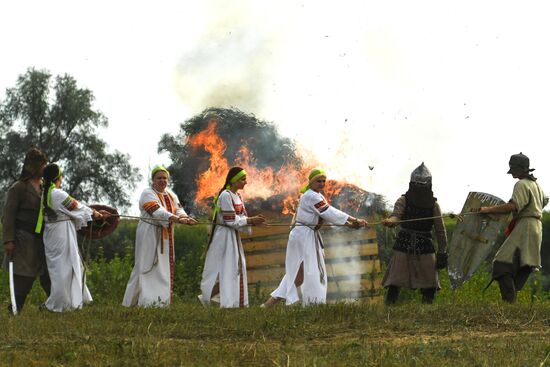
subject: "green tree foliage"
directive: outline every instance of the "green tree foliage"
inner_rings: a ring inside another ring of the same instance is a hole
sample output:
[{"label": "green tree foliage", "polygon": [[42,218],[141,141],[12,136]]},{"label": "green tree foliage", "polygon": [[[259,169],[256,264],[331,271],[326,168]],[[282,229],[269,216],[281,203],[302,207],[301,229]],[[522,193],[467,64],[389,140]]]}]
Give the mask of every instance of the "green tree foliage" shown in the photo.
[{"label": "green tree foliage", "polygon": [[107,118],[93,107],[94,96],[90,90],[78,87],[75,79],[69,75],[56,76],[52,81],[52,75],[47,71],[30,68],[27,72],[19,77],[15,87],[7,89],[5,101],[0,101],[0,150],[2,158],[0,162],[0,188],[4,192],[19,176],[25,152],[32,146],[37,146],[47,154],[51,162],[56,162],[61,165],[64,173],[63,188],[72,195],[85,202],[106,202],[121,207],[129,206],[129,193],[141,178],[137,168],[132,167],[129,162],[129,156],[116,151],[109,153],[105,142],[98,138],[97,133],[98,128],[105,128],[108,124]]}]

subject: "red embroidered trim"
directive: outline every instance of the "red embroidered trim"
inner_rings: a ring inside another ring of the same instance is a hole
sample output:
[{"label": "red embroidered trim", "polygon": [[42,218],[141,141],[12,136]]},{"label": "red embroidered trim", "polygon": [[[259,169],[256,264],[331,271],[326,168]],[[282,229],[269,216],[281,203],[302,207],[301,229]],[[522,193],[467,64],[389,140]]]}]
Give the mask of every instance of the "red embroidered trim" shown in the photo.
[{"label": "red embroidered trim", "polygon": [[78,203],[75,199],[70,196],[68,196],[62,203],[62,204],[67,210],[71,211],[75,209],[78,205]]},{"label": "red embroidered trim", "polygon": [[244,307],[244,280],[243,273],[242,270],[240,274],[239,295],[239,307]]},{"label": "red embroidered trim", "polygon": [[161,207],[157,201],[150,201],[143,204],[143,208],[147,213],[151,214]]},{"label": "red embroidered trim", "polygon": [[235,204],[234,202],[233,206],[236,214],[238,215],[242,215],[244,211],[244,207],[243,204]]},{"label": "red embroidered trim", "polygon": [[319,209],[327,205],[328,205],[326,201],[324,200],[321,201],[314,205],[316,209]]},{"label": "red embroidered trim", "polygon": [[[174,250],[173,229],[173,225],[174,224],[170,223],[167,230],[168,231],[169,249],[169,254],[170,276],[170,301],[172,304],[173,296],[174,274]],[[174,214],[175,214],[175,209],[173,204],[172,199],[169,194],[163,193],[163,200],[166,206],[166,210]]]}]

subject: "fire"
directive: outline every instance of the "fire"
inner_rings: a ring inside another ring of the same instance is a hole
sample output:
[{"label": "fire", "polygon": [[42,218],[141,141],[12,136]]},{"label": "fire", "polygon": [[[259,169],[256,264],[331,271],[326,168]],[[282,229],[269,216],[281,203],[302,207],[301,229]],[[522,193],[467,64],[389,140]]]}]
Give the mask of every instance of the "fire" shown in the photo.
[{"label": "fire", "polygon": [[274,195],[274,190],[276,190],[275,183],[274,184],[275,178],[273,170],[270,166],[263,169],[258,169],[256,160],[254,158],[248,147],[242,146],[235,161],[235,165],[242,167],[247,171],[247,185],[245,189],[247,193],[252,193],[252,197],[265,199]]},{"label": "fire", "polygon": [[205,199],[216,195],[219,190],[224,183],[226,174],[229,169],[227,161],[223,155],[226,149],[226,145],[219,135],[215,134],[216,120],[210,120],[207,129],[202,131],[194,136],[189,141],[190,145],[195,149],[202,147],[206,152],[210,153],[210,165],[208,169],[200,175],[197,181],[197,188],[196,201],[199,203],[204,203]]},{"label": "fire", "polygon": [[[259,168],[256,159],[248,146],[244,142],[232,165],[243,167],[247,172],[247,185],[244,190],[247,200],[256,199],[275,199],[281,201],[276,205],[283,215],[294,215],[299,198],[299,190],[313,166],[305,165],[297,168],[295,164],[286,163],[279,169],[275,171],[272,167]],[[227,146],[221,137],[216,133],[217,121],[214,117],[209,122],[207,128],[199,133],[189,138],[189,142],[192,148],[196,150],[202,149],[209,154],[208,162],[209,166],[197,179],[196,204],[206,210],[207,199],[214,197],[218,193],[225,181],[230,165],[224,155]],[[354,186],[329,179],[325,189],[325,195],[328,200],[340,194],[343,189]]]},{"label": "fire", "polygon": [[[304,176],[304,170],[296,168],[290,164],[286,164],[275,172],[272,167],[258,168],[257,162],[247,145],[243,145],[240,149],[233,165],[242,167],[247,171],[248,183],[244,190],[248,198],[266,199],[278,195],[283,195],[284,208],[282,214],[292,214],[298,198],[297,192],[300,185],[299,179]],[[217,121],[213,119],[208,122],[208,128],[188,139],[194,150],[202,149],[209,154],[209,167],[197,178],[197,185],[196,202],[204,208],[206,204],[206,200],[216,195],[224,184],[226,175],[230,166],[224,155],[227,146],[220,136],[216,133]]]}]

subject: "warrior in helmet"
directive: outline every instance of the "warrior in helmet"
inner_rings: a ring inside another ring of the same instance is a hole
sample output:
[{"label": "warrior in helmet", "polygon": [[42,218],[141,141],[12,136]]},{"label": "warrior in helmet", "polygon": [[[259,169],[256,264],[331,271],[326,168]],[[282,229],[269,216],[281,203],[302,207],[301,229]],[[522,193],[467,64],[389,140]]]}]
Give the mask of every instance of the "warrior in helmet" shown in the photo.
[{"label": "warrior in helmet", "polygon": [[544,193],[536,179],[531,173],[534,169],[530,168],[529,158],[521,153],[510,156],[508,173],[518,180],[514,187],[512,197],[508,203],[494,206],[480,208],[479,213],[513,213],[514,218],[507,230],[508,236],[496,254],[493,263],[492,279],[498,281],[503,301],[515,304],[517,297],[517,292],[521,290],[533,270],[541,267],[542,221],[542,211],[548,202],[548,198]]},{"label": "warrior in helmet", "polygon": [[[383,280],[383,286],[387,288],[385,304],[394,304],[397,300],[400,288],[421,289],[423,303],[432,303],[435,297],[436,290],[440,288],[437,269],[446,268],[447,258],[447,239],[445,226],[441,217],[441,209],[432,191],[432,176],[427,167],[423,163],[412,172],[408,191],[396,201],[393,212],[390,217],[382,221],[385,226],[392,227],[402,222],[393,249],[393,253]],[[438,246],[437,258],[432,239],[432,232],[435,228]],[[440,217],[435,219],[415,220],[422,218],[431,218]]]}]

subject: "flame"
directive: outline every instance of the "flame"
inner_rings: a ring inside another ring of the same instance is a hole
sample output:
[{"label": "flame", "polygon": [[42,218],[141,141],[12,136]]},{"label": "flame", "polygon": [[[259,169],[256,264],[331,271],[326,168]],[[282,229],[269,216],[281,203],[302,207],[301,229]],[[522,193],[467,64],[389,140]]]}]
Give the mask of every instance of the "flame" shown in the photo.
[{"label": "flame", "polygon": [[201,147],[210,154],[209,160],[210,164],[209,168],[198,177],[197,182],[197,188],[196,201],[199,203],[204,203],[205,199],[216,195],[220,188],[224,183],[226,174],[229,169],[227,161],[223,155],[226,149],[226,145],[219,135],[215,134],[216,120],[213,119],[209,121],[207,128],[194,136],[189,141],[190,145],[195,149]]},{"label": "flame", "polygon": [[[275,198],[281,202],[276,205],[283,215],[293,215],[296,210],[299,198],[299,189],[304,183],[304,179],[312,168],[316,166],[317,161],[312,165],[304,165],[300,167],[290,163],[286,163],[279,169],[275,171],[272,167],[259,168],[257,161],[247,144],[243,143],[232,165],[243,167],[247,172],[247,183],[244,192],[248,199],[262,199]],[[219,191],[223,185],[230,165],[224,155],[227,146],[221,137],[216,133],[217,121],[214,117],[209,122],[206,129],[189,138],[189,142],[192,148],[196,150],[202,149],[209,154],[208,167],[197,179],[196,203],[205,210],[207,206],[207,199],[214,197]],[[332,180],[328,180],[325,189],[325,196],[329,202],[332,197],[339,195],[347,188],[356,187],[353,185]]]},{"label": "flame", "polygon": [[247,185],[245,189],[247,193],[252,193],[252,197],[266,199],[276,193],[277,188],[275,185],[275,178],[273,170],[270,166],[263,169],[257,169],[257,162],[247,146],[242,146],[239,151],[236,159],[235,160],[235,165],[242,167],[247,171]]},{"label": "flame", "polygon": [[[292,214],[298,199],[299,178],[303,177],[305,169],[297,168],[290,164],[286,164],[275,172],[272,167],[259,168],[257,162],[248,146],[242,145],[232,165],[243,167],[247,172],[247,185],[244,190],[248,198],[257,198],[264,199],[283,194],[283,214]],[[196,201],[199,206],[206,208],[206,199],[214,197],[219,191],[223,185],[230,166],[224,155],[227,147],[224,141],[216,132],[217,123],[216,119],[210,120],[206,129],[189,138],[189,145],[196,150],[203,150],[209,154],[209,167],[197,178],[197,186]]]}]

